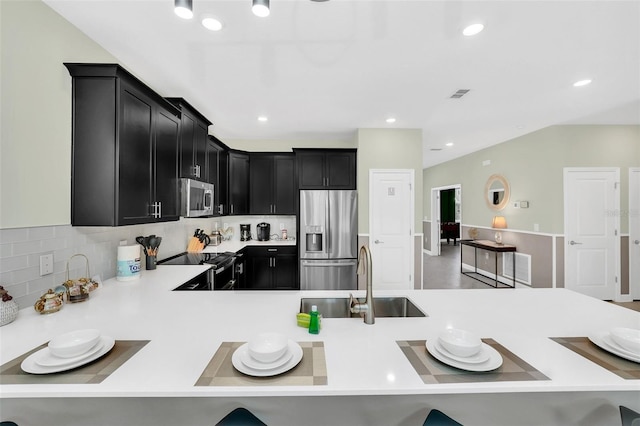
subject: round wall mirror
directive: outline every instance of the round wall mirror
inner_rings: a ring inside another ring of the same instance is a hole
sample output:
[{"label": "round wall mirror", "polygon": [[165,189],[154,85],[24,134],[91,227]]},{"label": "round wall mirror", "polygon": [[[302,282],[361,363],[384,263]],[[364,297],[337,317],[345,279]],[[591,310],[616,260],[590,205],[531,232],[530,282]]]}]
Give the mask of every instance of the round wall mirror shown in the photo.
[{"label": "round wall mirror", "polygon": [[498,211],[504,209],[508,202],[509,201],[510,193],[509,185],[506,179],[501,175],[494,174],[488,178],[485,188],[485,195],[488,206],[493,210]]}]

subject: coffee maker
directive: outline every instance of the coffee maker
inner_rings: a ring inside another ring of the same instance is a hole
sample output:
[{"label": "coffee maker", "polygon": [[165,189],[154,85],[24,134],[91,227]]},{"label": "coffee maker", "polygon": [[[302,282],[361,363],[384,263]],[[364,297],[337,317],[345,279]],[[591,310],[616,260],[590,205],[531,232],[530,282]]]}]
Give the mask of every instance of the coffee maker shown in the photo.
[{"label": "coffee maker", "polygon": [[270,240],[270,224],[264,222],[257,224],[257,240],[260,241],[266,241]]},{"label": "coffee maker", "polygon": [[247,241],[251,240],[251,225],[249,224],[240,224],[240,241]]}]

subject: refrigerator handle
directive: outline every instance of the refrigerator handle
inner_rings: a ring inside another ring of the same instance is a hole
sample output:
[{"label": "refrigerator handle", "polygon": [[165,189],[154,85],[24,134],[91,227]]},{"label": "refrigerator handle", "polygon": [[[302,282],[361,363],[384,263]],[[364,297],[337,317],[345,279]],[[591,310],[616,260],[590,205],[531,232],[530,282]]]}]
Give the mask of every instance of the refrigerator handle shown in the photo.
[{"label": "refrigerator handle", "polygon": [[332,251],[331,231],[330,210],[330,198],[328,195],[325,200],[325,220],[326,222],[324,231],[325,235],[326,246],[326,250],[328,257],[332,257],[330,255]]},{"label": "refrigerator handle", "polygon": [[301,264],[302,266],[311,267],[350,267],[357,266],[357,262],[354,261],[350,262],[343,262],[337,263],[329,262],[307,261],[303,260]]}]

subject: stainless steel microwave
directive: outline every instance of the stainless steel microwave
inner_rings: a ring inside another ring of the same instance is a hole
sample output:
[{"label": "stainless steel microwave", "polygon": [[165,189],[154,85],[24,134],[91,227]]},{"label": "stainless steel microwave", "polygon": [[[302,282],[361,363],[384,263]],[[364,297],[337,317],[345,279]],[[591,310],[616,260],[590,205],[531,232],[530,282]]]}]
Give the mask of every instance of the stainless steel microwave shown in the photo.
[{"label": "stainless steel microwave", "polygon": [[181,178],[180,206],[181,216],[186,217],[196,217],[209,216],[213,215],[214,191],[214,184],[208,183],[186,178]]}]

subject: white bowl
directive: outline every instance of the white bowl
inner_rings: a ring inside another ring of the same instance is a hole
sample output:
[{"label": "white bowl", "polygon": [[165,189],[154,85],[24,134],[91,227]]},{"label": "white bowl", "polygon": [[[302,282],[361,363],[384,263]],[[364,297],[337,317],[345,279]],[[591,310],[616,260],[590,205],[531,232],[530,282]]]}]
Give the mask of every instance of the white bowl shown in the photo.
[{"label": "white bowl", "polygon": [[48,344],[48,348],[53,355],[63,358],[69,358],[78,356],[86,352],[97,343],[101,336],[100,330],[94,329],[80,329],[54,337]]},{"label": "white bowl", "polygon": [[611,338],[615,341],[614,342],[626,349],[636,354],[640,354],[640,330],[636,329],[629,328],[618,327],[614,328],[610,331]]},{"label": "white bowl", "polygon": [[256,360],[263,363],[270,363],[280,358],[288,349],[288,338],[282,334],[273,332],[261,333],[248,342],[248,352],[251,357]]},{"label": "white bowl", "polygon": [[461,357],[469,357],[478,353],[482,346],[482,342],[480,338],[474,334],[465,330],[455,329],[447,329],[439,335],[439,341],[444,348],[452,354]]}]

